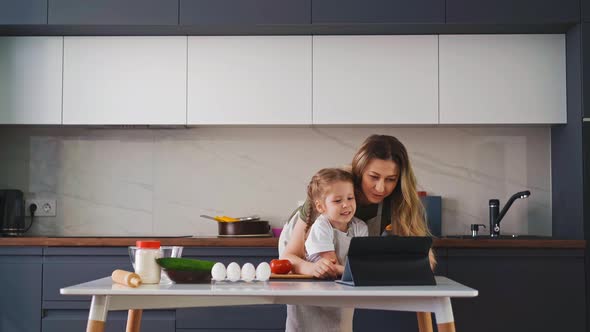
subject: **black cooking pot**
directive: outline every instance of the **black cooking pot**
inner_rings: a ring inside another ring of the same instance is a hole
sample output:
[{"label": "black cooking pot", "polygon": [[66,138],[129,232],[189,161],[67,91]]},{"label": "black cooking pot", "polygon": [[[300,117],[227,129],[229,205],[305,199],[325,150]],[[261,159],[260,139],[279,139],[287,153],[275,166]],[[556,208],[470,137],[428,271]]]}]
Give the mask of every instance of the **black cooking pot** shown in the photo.
[{"label": "black cooking pot", "polygon": [[270,232],[271,228],[269,222],[260,220],[256,220],[254,221],[244,221],[226,222],[222,222],[218,221],[218,232],[219,236],[269,236],[272,234]]},{"label": "black cooking pot", "polygon": [[[263,237],[272,235],[270,225],[268,221],[260,220],[260,217],[254,216],[235,218],[231,218],[226,216],[218,217],[220,216],[214,217],[206,215],[201,215],[201,217],[214,220],[218,223],[218,232],[219,236],[228,237],[239,237],[243,236],[246,237],[250,236],[251,237],[258,236]],[[226,220],[234,220],[232,221],[224,221]]]}]

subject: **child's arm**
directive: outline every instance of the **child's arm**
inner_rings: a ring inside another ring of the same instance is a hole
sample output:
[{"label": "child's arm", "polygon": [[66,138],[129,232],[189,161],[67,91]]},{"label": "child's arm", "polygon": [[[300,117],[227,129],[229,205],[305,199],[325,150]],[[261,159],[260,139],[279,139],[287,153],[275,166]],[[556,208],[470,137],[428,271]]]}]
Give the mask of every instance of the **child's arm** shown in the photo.
[{"label": "child's arm", "polygon": [[305,260],[305,249],[304,245],[306,236],[306,223],[301,219],[298,218],[292,232],[291,237],[283,253],[280,258],[290,260],[293,266],[293,272],[298,273],[312,275],[317,278],[326,278],[335,277],[337,272],[332,262],[328,260],[320,260],[314,263]]},{"label": "child's arm", "polygon": [[325,251],[327,252],[323,252],[319,253],[319,256],[332,262],[334,262],[334,267],[338,273],[338,277],[342,275],[344,271],[344,266],[339,262],[337,257],[335,251]]}]

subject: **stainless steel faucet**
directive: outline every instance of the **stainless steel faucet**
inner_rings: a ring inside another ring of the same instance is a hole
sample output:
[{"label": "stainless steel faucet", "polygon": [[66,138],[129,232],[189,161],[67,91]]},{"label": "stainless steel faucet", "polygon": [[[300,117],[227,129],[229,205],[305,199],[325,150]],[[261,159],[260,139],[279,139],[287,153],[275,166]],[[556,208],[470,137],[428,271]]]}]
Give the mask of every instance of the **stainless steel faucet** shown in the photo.
[{"label": "stainless steel faucet", "polygon": [[500,235],[500,222],[516,199],[529,197],[531,194],[529,190],[516,193],[510,198],[500,213],[499,208],[500,203],[498,199],[489,199],[489,213],[490,235],[493,239]]}]

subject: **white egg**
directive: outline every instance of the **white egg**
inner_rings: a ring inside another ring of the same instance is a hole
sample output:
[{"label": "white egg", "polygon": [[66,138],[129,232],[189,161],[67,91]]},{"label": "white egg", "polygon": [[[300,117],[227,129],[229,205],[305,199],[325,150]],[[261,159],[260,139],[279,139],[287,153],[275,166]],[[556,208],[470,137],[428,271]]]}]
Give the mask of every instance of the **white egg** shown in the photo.
[{"label": "white egg", "polygon": [[240,267],[236,262],[231,262],[227,267],[227,277],[229,280],[234,282],[239,280],[241,276],[241,272]]},{"label": "white egg", "polygon": [[262,262],[257,266],[256,271],[256,279],[259,281],[265,281],[269,280],[271,273],[271,269],[269,264],[265,262]]},{"label": "white egg", "polygon": [[213,265],[211,272],[213,280],[217,281],[221,281],[225,280],[226,276],[226,270],[225,265],[219,262],[218,262]]},{"label": "white egg", "polygon": [[254,265],[250,263],[246,263],[242,266],[241,273],[241,279],[247,282],[254,280],[256,272]]}]

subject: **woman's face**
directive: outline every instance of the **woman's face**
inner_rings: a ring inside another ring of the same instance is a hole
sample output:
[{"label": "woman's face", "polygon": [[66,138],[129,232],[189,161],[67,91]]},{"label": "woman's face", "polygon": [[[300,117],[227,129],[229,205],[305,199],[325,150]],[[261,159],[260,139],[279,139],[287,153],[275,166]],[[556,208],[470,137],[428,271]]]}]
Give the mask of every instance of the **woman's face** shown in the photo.
[{"label": "woman's face", "polygon": [[368,203],[375,204],[382,202],[384,198],[390,195],[398,184],[399,178],[399,169],[397,164],[390,160],[372,159],[368,163],[362,175],[361,189]]}]

